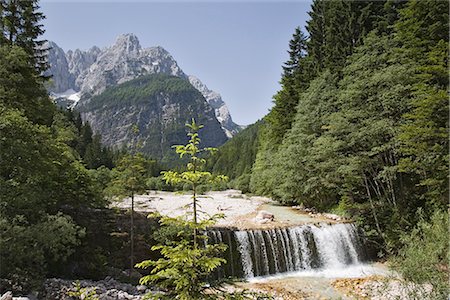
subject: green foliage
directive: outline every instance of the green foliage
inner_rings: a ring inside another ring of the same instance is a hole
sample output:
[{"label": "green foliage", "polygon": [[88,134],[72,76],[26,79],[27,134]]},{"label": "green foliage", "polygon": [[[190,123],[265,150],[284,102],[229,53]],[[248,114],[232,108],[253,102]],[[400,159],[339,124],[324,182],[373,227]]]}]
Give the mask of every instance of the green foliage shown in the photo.
[{"label": "green foliage", "polygon": [[88,170],[89,173],[96,187],[96,189],[102,196],[102,198],[107,198],[111,196],[112,195],[108,193],[108,188],[110,185],[113,178],[113,173],[111,170],[104,166],[100,166],[100,167],[96,169],[92,169]]},{"label": "green foliage", "polygon": [[[105,203],[98,191],[90,174],[79,159],[79,154],[70,146],[76,136],[76,129],[51,102],[35,68],[39,62],[26,47],[32,47],[27,43],[35,39],[25,31],[32,28],[23,28],[21,32],[10,32],[15,39],[13,43],[1,44],[0,49],[0,218],[1,235],[0,254],[2,283],[0,290],[8,289],[23,293],[42,287],[42,280],[65,262],[66,258],[72,254],[84,235],[84,230],[75,224],[70,217],[62,214],[62,210],[72,212],[74,208],[102,207]],[[28,17],[20,25],[31,26],[33,10],[37,1],[8,1],[8,5],[22,5],[27,8]],[[0,10],[1,24],[5,24],[4,10]],[[8,24],[8,31],[16,25]]]},{"label": "green foliage", "polygon": [[59,139],[53,136],[50,129],[45,126],[33,124],[17,111],[0,108],[0,130],[1,134],[0,147],[2,158],[0,162],[0,181],[2,205],[0,209],[4,216],[26,215],[28,219],[39,218],[41,214],[47,212],[56,213],[62,205],[85,206],[93,207],[102,205],[102,200],[98,196],[93,186],[92,178],[79,161],[74,158],[71,149]]},{"label": "green foliage", "polygon": [[396,26],[398,38],[403,44],[402,50],[409,57],[419,63],[416,73],[417,81],[413,88],[413,92],[409,111],[403,115],[404,121],[400,129],[398,140],[400,144],[400,151],[403,155],[399,162],[399,171],[415,178],[416,183],[416,192],[428,203],[426,209],[433,210],[432,206],[444,209],[448,203],[449,184],[448,180],[449,144],[448,87],[449,83],[448,62],[448,32],[449,28],[448,19],[449,2],[445,1],[410,1],[406,7],[401,11],[401,17]]},{"label": "green foliage", "polygon": [[164,181],[170,184],[188,184],[193,192],[192,200],[194,223],[197,223],[197,187],[203,184],[207,184],[229,180],[226,176],[221,175],[215,176],[211,173],[203,170],[207,160],[199,156],[205,152],[213,152],[218,149],[212,148],[200,148],[199,146],[201,141],[197,132],[204,126],[196,124],[194,119],[192,119],[192,124],[185,124],[191,131],[187,134],[190,138],[188,144],[173,146],[178,154],[182,159],[185,155],[189,156],[189,161],[186,167],[187,170],[183,172],[171,171],[166,171],[162,172]]},{"label": "green foliage", "polygon": [[146,192],[146,183],[147,170],[146,166],[148,162],[142,154],[138,153],[133,155],[129,154],[124,155],[117,163],[117,167],[112,170],[113,179],[110,184],[109,189],[112,194],[118,197],[131,197],[137,194]]},{"label": "green foliage", "polygon": [[6,44],[20,47],[27,53],[28,57],[27,59],[30,63],[30,67],[34,68],[37,75],[41,75],[41,73],[47,70],[48,66],[46,60],[46,54],[43,46],[46,41],[44,40],[38,40],[38,37],[44,33],[43,25],[39,24],[45,17],[39,10],[38,0],[19,1],[9,0],[5,0],[0,3],[0,24],[1,25],[0,45]]},{"label": "green foliage", "polygon": [[99,300],[95,288],[93,289],[86,288],[82,288],[80,283],[81,282],[77,281],[73,283],[75,291],[70,291],[66,294],[71,297],[75,297],[76,299],[91,300]]},{"label": "green foliage", "polygon": [[16,215],[13,219],[8,219],[3,216],[0,219],[0,258],[2,262],[2,266],[0,269],[0,276],[3,280],[2,285],[2,289],[8,289],[20,292],[26,292],[32,289],[41,288],[44,277],[49,274],[49,269],[52,265],[63,264],[69,255],[74,252],[74,247],[79,244],[79,240],[84,236],[84,230],[73,223],[72,219],[60,213],[56,215],[43,215],[40,219],[30,224],[25,215]]},{"label": "green foliage", "polygon": [[130,270],[132,270],[134,266],[134,199],[135,195],[144,193],[146,190],[146,182],[147,170],[146,165],[149,163],[141,153],[133,154],[126,154],[118,162],[117,167],[112,170],[113,175],[113,179],[110,183],[106,192],[113,196],[122,198],[129,197],[131,198],[130,227]]},{"label": "green foliage", "polygon": [[[448,283],[449,277],[449,240],[448,231],[449,225],[448,212],[436,211],[428,221],[421,217],[416,227],[409,233],[404,233],[401,237],[402,241],[405,246],[400,250],[398,256],[392,259],[393,263],[393,268],[401,274],[406,281],[404,285],[412,299],[447,299],[450,291]],[[432,291],[427,285],[431,285]],[[411,281],[414,285],[410,285]]]},{"label": "green foliage", "polygon": [[364,38],[369,32],[378,27],[381,20],[386,21],[383,17],[385,1],[361,1],[353,0],[349,1],[341,0],[332,1],[320,0],[314,0],[309,13],[311,18],[307,23],[306,29],[309,31],[310,37],[307,50],[312,60],[313,68],[318,75],[326,69],[338,72],[345,64],[347,57],[353,53],[354,48],[362,44]]},{"label": "green foliage", "polygon": [[[251,175],[250,188],[252,192],[271,196],[285,204],[298,203],[324,210],[335,209],[352,218],[363,227],[371,240],[386,251],[394,251],[402,246],[398,236],[412,229],[417,222],[417,208],[428,212],[445,209],[448,203],[448,77],[448,1],[409,1],[404,3],[365,1],[314,1],[307,28],[310,35],[306,56],[302,58],[315,72],[312,77],[285,77],[281,90],[275,97],[275,106],[267,117],[266,125],[260,131],[259,147]],[[285,109],[288,103],[298,103],[291,127],[287,126],[291,109]]]},{"label": "green foliage", "polygon": [[206,168],[214,173],[218,173],[223,174],[232,179],[238,178],[244,174],[250,174],[253,165],[256,158],[257,149],[259,138],[259,132],[264,121],[259,121],[254,124],[250,125],[238,133],[230,140],[219,148],[217,152],[213,153],[208,161]]},{"label": "green foliage", "polygon": [[[151,274],[141,278],[140,283],[145,284],[154,283],[168,291],[162,295],[153,295],[150,299],[172,299],[175,297],[186,300],[195,299],[206,299],[207,290],[211,288],[209,284],[208,277],[215,269],[226,261],[218,256],[225,250],[226,246],[222,244],[207,244],[203,247],[199,247],[193,241],[192,237],[189,233],[196,231],[204,232],[207,228],[215,223],[217,217],[199,221],[198,223],[182,218],[176,218],[162,217],[160,223],[162,228],[174,228],[179,229],[176,240],[166,240],[165,244],[151,247],[153,251],[159,251],[163,257],[155,261],[150,260],[139,263],[135,266],[142,268],[152,268]],[[207,236],[203,234],[196,235],[197,240],[206,241]]]},{"label": "green foliage", "polygon": [[261,127],[260,132],[260,137],[259,141],[258,150],[252,170],[250,184],[250,190],[254,193],[262,195],[266,195],[271,196],[274,185],[273,184],[274,175],[273,168],[273,157],[276,152],[275,147],[270,141],[269,134],[270,136],[270,129],[269,124],[264,123]]},{"label": "green foliage", "polygon": [[306,37],[301,30],[297,27],[289,44],[289,50],[288,52],[290,57],[283,67],[284,73],[281,80],[282,89],[273,97],[274,101],[274,105],[269,113],[264,119],[271,125],[268,136],[272,145],[276,148],[281,142],[285,134],[291,127],[296,114],[299,97],[299,93],[303,92],[308,86],[313,74],[311,67],[311,61],[307,54],[307,41]]},{"label": "green foliage", "polygon": [[55,107],[51,102],[34,69],[30,67],[29,56],[23,49],[16,46],[8,46],[0,45],[0,103],[6,107],[21,110],[26,117],[31,121],[41,124],[50,125],[55,111]]}]

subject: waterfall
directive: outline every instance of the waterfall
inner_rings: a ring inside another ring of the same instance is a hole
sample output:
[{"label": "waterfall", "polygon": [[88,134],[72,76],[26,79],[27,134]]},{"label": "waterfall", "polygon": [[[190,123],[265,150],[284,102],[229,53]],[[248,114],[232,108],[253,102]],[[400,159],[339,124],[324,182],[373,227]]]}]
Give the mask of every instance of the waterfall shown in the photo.
[{"label": "waterfall", "polygon": [[224,254],[227,264],[215,273],[219,277],[229,276],[249,278],[274,274],[306,270],[336,268],[342,268],[348,265],[358,264],[366,259],[364,245],[357,231],[356,227],[352,224],[322,224],[321,226],[307,225],[285,228],[233,231],[229,229],[214,229],[207,233],[211,243],[224,243],[229,247]]}]

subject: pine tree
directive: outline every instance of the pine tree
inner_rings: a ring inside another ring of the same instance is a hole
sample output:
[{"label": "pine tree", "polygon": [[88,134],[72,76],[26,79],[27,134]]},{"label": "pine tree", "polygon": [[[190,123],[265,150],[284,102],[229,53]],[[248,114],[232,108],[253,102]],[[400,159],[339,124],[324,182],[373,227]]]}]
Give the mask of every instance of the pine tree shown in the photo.
[{"label": "pine tree", "polygon": [[113,169],[113,175],[114,179],[112,181],[109,188],[115,196],[122,197],[127,197],[131,198],[130,225],[130,276],[134,266],[134,199],[136,195],[143,193],[146,189],[146,160],[141,153],[135,154],[127,154],[122,157],[117,164],[117,167]]},{"label": "pine tree", "polygon": [[303,32],[301,31],[300,27],[296,27],[292,38],[289,43],[289,48],[288,52],[289,56],[289,60],[285,64],[283,67],[284,72],[283,76],[288,77],[293,76],[298,70],[300,66],[300,60],[306,56],[306,49],[307,51],[306,44],[307,38]]},{"label": "pine tree", "polygon": [[[163,257],[156,261],[146,260],[136,265],[141,268],[152,267],[150,274],[141,278],[140,284],[155,283],[159,286],[169,290],[164,294],[149,295],[151,299],[179,299],[183,300],[204,299],[222,299],[210,291],[216,284],[207,277],[216,269],[226,261],[218,256],[225,250],[226,246],[222,244],[213,244],[207,243],[207,237],[205,233],[208,227],[214,225],[220,215],[216,215],[211,217],[201,218],[198,208],[198,185],[227,180],[225,176],[214,176],[210,173],[202,170],[207,161],[202,157],[205,152],[214,152],[216,148],[200,148],[200,139],[197,132],[204,126],[196,123],[194,118],[191,123],[186,125],[189,129],[188,135],[190,139],[187,144],[174,146],[179,157],[189,156],[189,161],[184,172],[169,171],[163,172],[163,177],[167,183],[175,185],[180,183],[189,184],[193,192],[192,199],[192,213],[176,218],[162,217],[160,221],[161,227],[177,230],[177,240],[167,240],[161,245],[153,246],[151,250],[159,250]],[[230,294],[227,299],[233,299]]]},{"label": "pine tree", "polygon": [[45,89],[42,85],[33,67],[30,66],[28,54],[23,49],[16,46],[5,45],[0,47],[0,104],[4,104],[7,108],[13,108],[21,110],[28,119],[39,124],[51,125],[53,116],[55,112],[55,108],[48,95]]},{"label": "pine tree", "polygon": [[307,23],[306,28],[309,34],[310,38],[308,45],[308,52],[314,62],[314,67],[315,73],[318,73],[325,68],[325,58],[326,36],[325,18],[326,8],[327,2],[323,1],[317,1],[317,0],[312,3],[310,12],[308,12],[310,19]]},{"label": "pine tree", "polygon": [[274,97],[274,106],[266,118],[270,125],[270,137],[275,145],[279,144],[284,135],[291,127],[293,119],[296,113],[296,108],[299,101],[299,93],[304,91],[307,87],[309,82],[312,77],[308,58],[307,57],[307,39],[303,32],[297,27],[289,44],[289,59],[283,66],[284,73],[281,82],[282,88]]},{"label": "pine tree", "polygon": [[3,0],[1,5],[2,9],[1,13],[2,35],[1,42],[6,44],[19,46],[24,49],[29,56],[30,60],[30,65],[34,67],[38,75],[40,75],[48,69],[47,59],[46,57],[48,49],[44,49],[45,40],[40,40],[38,39],[45,31],[40,23],[45,17],[42,12],[38,12],[39,7],[38,0]]},{"label": "pine tree", "polygon": [[0,38],[0,46],[5,45],[7,44],[7,40],[5,36],[5,18],[6,2],[4,1],[0,1],[0,33],[1,31]]},{"label": "pine tree", "polygon": [[311,18],[306,27],[310,36],[310,40],[308,44],[308,52],[311,56],[316,74],[322,71],[326,68],[335,71],[341,70],[345,63],[347,57],[352,54],[354,48],[361,44],[364,37],[377,26],[380,19],[384,12],[383,7],[385,1],[361,1],[353,0],[349,1],[341,0],[330,1],[324,0],[315,0],[312,5],[309,14]]}]

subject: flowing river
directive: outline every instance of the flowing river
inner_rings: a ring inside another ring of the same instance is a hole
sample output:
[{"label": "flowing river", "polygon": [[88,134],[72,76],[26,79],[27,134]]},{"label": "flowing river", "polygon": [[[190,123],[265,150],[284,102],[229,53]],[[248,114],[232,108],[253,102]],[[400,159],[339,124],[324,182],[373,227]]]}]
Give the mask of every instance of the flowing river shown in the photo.
[{"label": "flowing river", "polygon": [[367,256],[364,241],[353,224],[323,224],[317,225],[306,225],[290,227],[248,230],[215,229],[208,232],[210,243],[225,243],[228,247],[224,255],[227,263],[216,275],[220,277],[229,276],[250,279],[256,277],[288,273],[286,274],[311,271],[344,269],[348,267],[357,266],[367,261]]}]

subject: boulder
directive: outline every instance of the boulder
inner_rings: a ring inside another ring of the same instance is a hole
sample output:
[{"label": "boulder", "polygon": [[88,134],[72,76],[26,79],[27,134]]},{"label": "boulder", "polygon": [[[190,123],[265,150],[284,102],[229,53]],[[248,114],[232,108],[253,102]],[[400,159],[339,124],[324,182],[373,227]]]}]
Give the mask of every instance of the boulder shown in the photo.
[{"label": "boulder", "polygon": [[274,221],[274,216],[272,213],[265,211],[262,210],[261,212],[260,210],[255,218],[255,221],[260,224],[263,224]]},{"label": "boulder", "polygon": [[11,291],[9,291],[5,293],[1,296],[0,300],[13,300],[13,295]]}]

